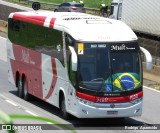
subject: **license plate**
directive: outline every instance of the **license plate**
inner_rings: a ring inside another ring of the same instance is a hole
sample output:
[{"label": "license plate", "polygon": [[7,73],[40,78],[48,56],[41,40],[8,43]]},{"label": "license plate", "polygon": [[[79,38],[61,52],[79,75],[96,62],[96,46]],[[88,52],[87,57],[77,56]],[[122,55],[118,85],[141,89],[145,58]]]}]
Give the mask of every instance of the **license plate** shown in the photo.
[{"label": "license plate", "polygon": [[107,114],[110,115],[117,115],[118,113],[118,111],[107,111]]}]

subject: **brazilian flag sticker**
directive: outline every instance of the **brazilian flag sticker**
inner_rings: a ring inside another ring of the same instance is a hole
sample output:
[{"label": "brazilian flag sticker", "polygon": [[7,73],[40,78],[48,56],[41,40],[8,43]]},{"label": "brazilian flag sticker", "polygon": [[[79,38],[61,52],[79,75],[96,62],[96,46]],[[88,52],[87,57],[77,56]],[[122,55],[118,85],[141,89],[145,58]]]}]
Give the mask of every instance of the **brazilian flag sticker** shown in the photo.
[{"label": "brazilian flag sticker", "polygon": [[[116,91],[120,91],[120,90],[122,91],[126,91],[134,89],[141,86],[140,79],[139,75],[135,73],[120,73],[112,75],[112,80],[113,90]],[[111,78],[110,78],[104,83],[109,84],[109,81],[111,84]],[[108,90],[107,88],[106,92]]]}]

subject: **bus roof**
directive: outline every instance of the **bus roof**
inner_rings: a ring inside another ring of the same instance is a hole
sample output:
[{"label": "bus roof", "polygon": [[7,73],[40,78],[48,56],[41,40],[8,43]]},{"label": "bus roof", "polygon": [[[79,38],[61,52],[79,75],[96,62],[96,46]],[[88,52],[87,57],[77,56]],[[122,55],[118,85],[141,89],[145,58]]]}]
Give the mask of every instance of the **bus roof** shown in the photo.
[{"label": "bus roof", "polygon": [[135,34],[127,25],[122,22],[118,20],[114,20],[107,18],[97,16],[83,13],[67,12],[61,12],[43,11],[39,11],[35,12],[19,12],[11,13],[8,18],[13,18],[13,19],[35,24],[50,28],[53,28],[68,33],[75,39],[79,41],[94,42],[113,42],[126,41],[130,41],[137,40],[137,36]]}]

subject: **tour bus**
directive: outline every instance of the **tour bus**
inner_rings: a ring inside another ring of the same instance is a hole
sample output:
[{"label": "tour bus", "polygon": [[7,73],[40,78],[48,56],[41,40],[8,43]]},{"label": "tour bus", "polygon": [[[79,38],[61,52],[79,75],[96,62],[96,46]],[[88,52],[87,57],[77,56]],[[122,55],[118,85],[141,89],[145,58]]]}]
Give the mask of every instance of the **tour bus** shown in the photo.
[{"label": "tour bus", "polygon": [[142,50],[146,58],[147,69],[151,68],[152,63],[152,59],[149,52],[139,46],[137,37],[131,29],[127,25],[120,21],[82,13],[42,11],[24,12],[15,12],[10,14],[8,18],[8,33],[7,46],[8,68],[8,80],[17,87],[18,96],[27,100],[31,100],[32,96],[34,96],[51,104],[60,109],[62,115],[65,119],[69,118],[70,114],[79,118],[116,118],[138,116],[142,115],[143,91],[141,51]]}]

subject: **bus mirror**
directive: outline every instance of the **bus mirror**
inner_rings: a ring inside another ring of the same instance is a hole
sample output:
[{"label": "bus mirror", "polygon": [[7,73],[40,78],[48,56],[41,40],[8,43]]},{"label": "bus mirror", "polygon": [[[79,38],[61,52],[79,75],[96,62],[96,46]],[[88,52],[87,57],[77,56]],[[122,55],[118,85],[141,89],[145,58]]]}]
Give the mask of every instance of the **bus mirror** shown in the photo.
[{"label": "bus mirror", "polygon": [[73,41],[72,37],[67,34],[65,34],[65,40],[66,44],[68,44],[72,46],[74,45],[74,41]]},{"label": "bus mirror", "polygon": [[152,68],[152,57],[148,50],[144,49],[146,48],[140,47],[141,51],[144,53],[146,60],[146,68],[147,70],[151,70]]},{"label": "bus mirror", "polygon": [[73,47],[69,46],[69,49],[71,53],[71,63],[72,71],[77,71],[77,55]]}]

